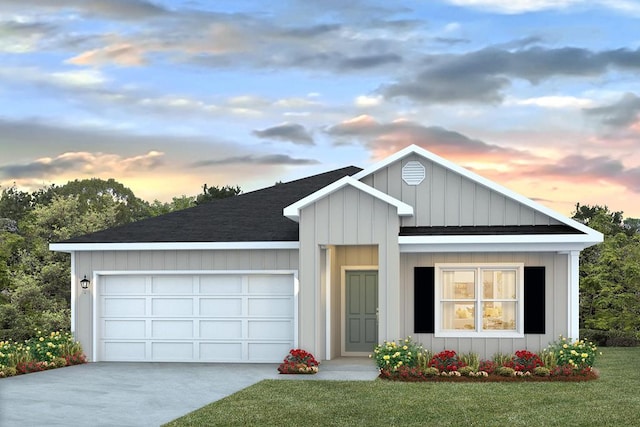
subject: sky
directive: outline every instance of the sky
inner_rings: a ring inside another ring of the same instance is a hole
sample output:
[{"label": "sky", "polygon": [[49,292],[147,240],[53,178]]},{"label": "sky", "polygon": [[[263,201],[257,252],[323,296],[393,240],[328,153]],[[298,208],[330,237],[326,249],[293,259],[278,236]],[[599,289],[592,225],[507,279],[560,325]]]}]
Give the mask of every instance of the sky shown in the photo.
[{"label": "sky", "polygon": [[347,166],[366,167],[413,143],[568,216],[577,204],[604,205],[629,217],[640,217],[640,0],[398,0],[394,1],[326,0],[248,1],[228,0],[1,0],[0,5],[0,189],[16,186],[27,191],[82,178],[115,178],[144,200],[170,201],[175,196],[200,194],[203,184],[240,186],[245,192]]}]

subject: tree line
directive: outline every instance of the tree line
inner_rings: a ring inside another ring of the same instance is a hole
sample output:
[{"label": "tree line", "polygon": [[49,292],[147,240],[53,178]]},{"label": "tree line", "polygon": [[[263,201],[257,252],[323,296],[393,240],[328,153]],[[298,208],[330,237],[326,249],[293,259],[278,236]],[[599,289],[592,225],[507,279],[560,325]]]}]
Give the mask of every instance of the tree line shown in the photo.
[{"label": "tree line", "polygon": [[[49,251],[48,244],[111,227],[195,206],[216,199],[234,196],[241,193],[240,187],[227,186],[221,187],[204,185],[198,195],[174,197],[171,202],[148,202],[136,197],[131,190],[113,179],[103,180],[94,178],[69,182],[62,186],[49,186],[29,193],[13,187],[3,189],[0,195],[0,341],[10,339],[20,341],[32,337],[35,330],[70,330],[70,254]],[[603,233],[605,237],[604,242],[586,249],[581,254],[580,279],[580,333],[603,344],[608,340],[614,343],[636,342],[640,337],[640,219],[624,218],[622,212],[612,212],[605,206],[577,205],[573,214],[573,218]]]},{"label": "tree line", "polygon": [[105,180],[95,178],[71,181],[61,186],[52,185],[32,192],[21,191],[15,186],[3,189],[0,198],[0,341],[11,339],[21,341],[32,337],[35,330],[70,330],[70,254],[49,251],[48,243],[61,241],[77,236],[206,203],[212,200],[241,194],[240,187],[225,186],[221,187],[204,185],[201,193],[191,196],[174,197],[171,202],[154,201],[150,203],[136,197],[131,190],[113,179]]}]

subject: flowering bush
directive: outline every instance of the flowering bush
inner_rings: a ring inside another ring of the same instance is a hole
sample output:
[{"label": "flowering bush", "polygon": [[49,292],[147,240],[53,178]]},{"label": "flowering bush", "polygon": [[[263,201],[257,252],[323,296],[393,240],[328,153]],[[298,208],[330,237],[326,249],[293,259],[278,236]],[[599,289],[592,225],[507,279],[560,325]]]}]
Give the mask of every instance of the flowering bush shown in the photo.
[{"label": "flowering bush", "polygon": [[[590,364],[595,358],[596,347],[591,343],[563,339],[538,354],[525,350],[519,350],[514,353],[496,353],[491,360],[480,360],[476,353],[457,354],[454,350],[445,350],[435,354],[409,339],[387,342],[375,347],[373,356],[380,371],[380,378],[402,381],[551,381],[584,381],[598,378],[597,372],[592,369]],[[572,359],[573,363],[564,361]],[[577,354],[579,358],[573,359]]]},{"label": "flowering bush", "polygon": [[597,348],[592,342],[587,342],[583,340],[576,340],[572,342],[570,339],[560,336],[559,340],[551,344],[545,351],[554,353],[556,364],[560,367],[569,366],[576,370],[593,367],[596,358]]},{"label": "flowering bush", "polygon": [[10,341],[0,341],[0,378],[14,375],[39,371],[77,364],[86,363],[86,359],[79,344],[69,332],[58,332],[45,333],[35,329],[36,336],[21,343]]},{"label": "flowering bush", "polygon": [[452,350],[445,350],[441,352],[436,354],[435,354],[429,363],[429,366],[437,368],[441,372],[446,372],[457,371],[460,367],[466,366],[465,363],[460,360],[456,352]]},{"label": "flowering bush", "polygon": [[314,357],[311,353],[301,349],[292,349],[279,366],[278,371],[282,374],[310,374],[317,373],[318,371],[319,362]]},{"label": "flowering bush", "polygon": [[412,341],[410,336],[405,339],[400,339],[397,344],[395,341],[384,341],[383,344],[377,345],[374,349],[374,353],[369,357],[373,357],[379,369],[384,369],[394,371],[401,367],[417,367],[424,351],[422,347]]},{"label": "flowering bush", "polygon": [[512,360],[504,364],[504,366],[512,368],[517,372],[532,372],[535,368],[543,366],[543,364],[539,356],[536,354],[526,350],[515,351],[515,355]]}]

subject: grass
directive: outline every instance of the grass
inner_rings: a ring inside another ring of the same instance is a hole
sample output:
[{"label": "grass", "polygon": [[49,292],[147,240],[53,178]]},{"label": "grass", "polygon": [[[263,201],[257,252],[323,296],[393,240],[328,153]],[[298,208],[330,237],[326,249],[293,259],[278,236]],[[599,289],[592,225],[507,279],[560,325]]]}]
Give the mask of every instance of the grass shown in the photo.
[{"label": "grass", "polygon": [[167,426],[217,426],[222,425],[281,426],[294,425],[317,426],[369,426],[373,425],[424,426],[544,426],[567,425],[600,426],[626,426],[637,425],[640,411],[640,348],[604,348],[596,363],[601,379],[585,382],[505,383],[406,383],[377,380],[373,382],[266,380],[168,423]]}]

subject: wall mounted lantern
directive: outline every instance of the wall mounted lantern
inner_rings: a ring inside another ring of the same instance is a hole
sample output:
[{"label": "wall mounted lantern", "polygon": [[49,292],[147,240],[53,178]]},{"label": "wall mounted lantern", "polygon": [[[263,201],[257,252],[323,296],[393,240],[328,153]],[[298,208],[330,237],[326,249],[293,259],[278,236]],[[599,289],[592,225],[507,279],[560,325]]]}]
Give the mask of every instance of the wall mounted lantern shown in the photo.
[{"label": "wall mounted lantern", "polygon": [[89,278],[88,280],[85,274],[84,277],[80,282],[80,286],[81,284],[82,289],[87,289],[89,286],[90,282]]}]

